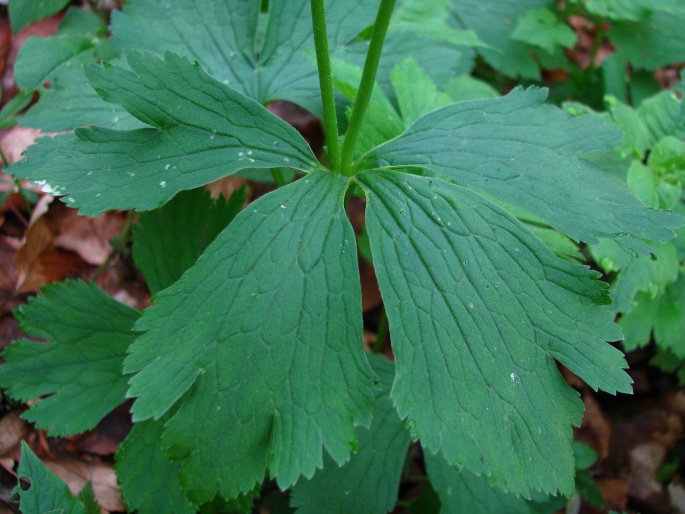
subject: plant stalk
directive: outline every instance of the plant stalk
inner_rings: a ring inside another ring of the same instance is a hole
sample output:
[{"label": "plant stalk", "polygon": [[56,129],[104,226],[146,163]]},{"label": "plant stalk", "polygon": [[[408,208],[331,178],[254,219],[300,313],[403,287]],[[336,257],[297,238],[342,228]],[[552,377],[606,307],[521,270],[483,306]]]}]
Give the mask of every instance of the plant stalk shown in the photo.
[{"label": "plant stalk", "polygon": [[324,127],[329,155],[332,169],[336,171],[340,170],[341,159],[339,138],[331,68],[325,15],[324,0],[311,0],[312,22],[321,94],[322,98],[324,115]]},{"label": "plant stalk", "polygon": [[384,42],[396,0],[381,0],[370,41],[369,47],[356,100],[355,100],[348,128],[345,137],[342,152],[340,172],[346,175],[352,175],[351,167],[355,148],[359,137],[360,131],[368,106],[375,83],[376,76]]},{"label": "plant stalk", "polygon": [[375,341],[372,349],[372,353],[376,354],[380,353],[383,347],[389,331],[388,320],[386,311],[384,307],[382,307],[380,318]]}]

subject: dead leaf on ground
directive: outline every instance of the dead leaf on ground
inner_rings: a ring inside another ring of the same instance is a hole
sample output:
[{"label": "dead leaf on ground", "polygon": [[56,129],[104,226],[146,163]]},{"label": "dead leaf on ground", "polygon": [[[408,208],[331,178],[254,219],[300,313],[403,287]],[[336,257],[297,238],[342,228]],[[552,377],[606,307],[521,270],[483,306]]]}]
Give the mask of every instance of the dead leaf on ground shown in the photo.
[{"label": "dead leaf on ground", "polygon": [[[8,162],[12,164],[22,159],[22,154],[27,148],[35,143],[36,139],[45,136],[40,130],[17,126],[0,131],[0,148]],[[40,187],[33,185],[27,186],[38,192],[42,189]]]},{"label": "dead leaf on ground", "polygon": [[86,278],[91,266],[97,266],[103,264],[113,250],[109,240],[121,232],[125,224],[125,214],[112,212],[95,218],[78,215],[77,211],[47,196],[42,198],[37,204],[23,244],[16,254],[17,274],[17,289],[21,292],[36,292],[41,285],[68,278]]},{"label": "dead leaf on ground", "polygon": [[585,407],[585,411],[581,425],[576,438],[593,447],[598,454],[600,459],[605,459],[609,454],[612,435],[612,427],[610,422],[601,409],[593,394],[586,392],[582,396]]},{"label": "dead leaf on ground", "polygon": [[596,481],[597,485],[601,492],[605,502],[605,511],[614,510],[619,512],[623,512],[627,508],[628,500],[629,484],[625,480],[617,478],[598,478]]},{"label": "dead leaf on ground", "polygon": [[0,270],[3,270],[0,274],[0,314],[4,314],[12,308],[9,305],[16,295],[16,288],[17,278],[16,267],[14,257],[17,251],[19,243],[16,239],[0,235]]},{"label": "dead leaf on ground", "polygon": [[81,491],[88,481],[92,482],[95,495],[102,508],[107,511],[125,511],[125,507],[121,498],[114,469],[112,464],[103,462],[98,459],[91,459],[65,457],[57,459],[47,459],[43,461],[45,465],[64,481],[68,486],[72,494],[76,495]]},{"label": "dead leaf on ground", "polygon": [[4,415],[0,421],[0,459],[10,458],[14,459],[18,458],[20,443],[27,435],[31,431],[29,423],[21,418],[22,410],[16,409]]},{"label": "dead leaf on ground", "polygon": [[128,402],[118,407],[102,419],[94,429],[72,438],[71,445],[75,451],[104,456],[115,455],[119,444],[124,440],[131,430],[132,426],[130,411],[131,402]]}]

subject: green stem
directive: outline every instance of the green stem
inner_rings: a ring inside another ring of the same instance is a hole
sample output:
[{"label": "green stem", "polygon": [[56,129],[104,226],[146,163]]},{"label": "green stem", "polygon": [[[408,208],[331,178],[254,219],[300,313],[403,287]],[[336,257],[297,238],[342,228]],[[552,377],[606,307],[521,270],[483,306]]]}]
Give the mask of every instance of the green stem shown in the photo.
[{"label": "green stem", "polygon": [[277,187],[278,188],[283,187],[286,183],[285,179],[281,170],[282,169],[276,168],[272,168],[271,172]]},{"label": "green stem", "polygon": [[380,318],[375,341],[372,349],[372,353],[377,354],[382,350],[385,341],[388,335],[388,320],[386,312],[384,307],[382,307]]},{"label": "green stem", "polygon": [[9,167],[10,165],[3,151],[0,148],[0,158],[2,161],[3,167]]},{"label": "green stem", "polygon": [[352,175],[351,167],[355,148],[359,137],[360,131],[373,90],[384,41],[396,0],[381,0],[370,41],[369,47],[357,96],[355,101],[348,128],[345,137],[342,152],[340,172],[346,175]]},{"label": "green stem", "polygon": [[325,16],[324,0],[311,0],[312,21],[319,78],[324,114],[324,126],[329,156],[333,170],[339,170],[341,160],[339,139],[332,76]]}]

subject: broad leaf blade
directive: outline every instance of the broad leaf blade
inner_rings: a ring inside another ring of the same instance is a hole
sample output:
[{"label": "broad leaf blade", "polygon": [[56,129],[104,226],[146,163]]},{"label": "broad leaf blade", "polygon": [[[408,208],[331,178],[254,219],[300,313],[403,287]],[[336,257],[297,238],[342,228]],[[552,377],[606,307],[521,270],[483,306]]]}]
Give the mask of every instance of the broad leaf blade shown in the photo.
[{"label": "broad leaf blade", "polygon": [[44,295],[31,299],[28,306],[19,307],[17,316],[24,330],[30,334],[47,339],[52,343],[42,343],[26,340],[17,341],[2,353],[6,363],[0,367],[0,387],[7,388],[10,396],[26,401],[45,395],[52,395],[33,405],[25,414],[24,418],[55,435],[74,434],[93,428],[104,416],[125,400],[127,383],[122,370],[124,358],[128,348],[135,338],[132,328],[138,317],[138,312],[112,299],[93,284],[69,281],[43,288]]},{"label": "broad leaf blade", "polygon": [[308,145],[295,129],[257,103],[207,75],[197,64],[168,53],[164,61],[152,55],[131,52],[126,55],[132,72],[117,66],[89,67],[88,74],[93,85],[105,100],[120,104],[139,120],[154,127],[130,131],[118,131],[96,127],[76,130],[79,140],[64,143],[53,153],[47,170],[30,159],[12,168],[13,174],[35,181],[46,181],[52,190],[67,196],[66,201],[71,207],[80,207],[82,214],[98,214],[109,209],[126,209],[149,210],[163,204],[180,191],[197,187],[242,169],[255,168],[292,167],[304,171],[314,169],[317,161]]},{"label": "broad leaf blade", "polygon": [[676,282],[667,286],[664,293],[660,298],[656,299],[645,293],[637,294],[634,300],[632,311],[622,316],[618,323],[623,327],[626,339],[624,343],[625,348],[629,351],[649,344],[652,335],[658,347],[664,350],[668,350],[681,359],[685,358],[685,272],[681,271]]},{"label": "broad leaf blade", "polygon": [[[271,0],[265,15],[264,40],[260,41],[259,22],[260,2],[200,0],[169,4],[163,0],[143,0],[131,4],[113,15],[113,43],[119,48],[133,48],[161,55],[168,50],[191,59],[197,59],[210,75],[261,103],[277,99],[292,101],[315,113],[321,113],[317,74],[314,59],[303,50],[314,49],[308,0]],[[334,51],[351,41],[373,18],[375,6],[362,0],[352,0],[342,3],[329,0],[326,4],[329,22],[328,30],[330,49]]]},{"label": "broad leaf blade", "polygon": [[205,249],[224,228],[233,220],[240,210],[245,200],[244,187],[233,193],[229,201],[225,201],[222,196],[216,201],[212,200],[208,192],[199,189],[181,193],[160,209],[140,214],[138,223],[133,230],[133,257],[137,267],[143,274],[149,289],[153,295],[177,281],[185,271],[192,266]]},{"label": "broad leaf blade", "polygon": [[613,323],[605,284],[597,281],[597,274],[583,267],[560,260],[508,213],[475,193],[440,180],[390,172],[375,171],[356,175],[367,193],[367,226],[376,270],[388,315],[397,365],[396,378],[392,393],[401,417],[407,416],[414,434],[430,452],[440,451],[452,465],[465,466],[474,473],[487,475],[497,485],[516,494],[529,495],[532,489],[570,494],[573,490],[572,424],[579,424],[583,405],[561,377],[552,357],[559,360],[594,388],[627,392],[631,389],[622,354],[603,341],[620,339],[620,330]]},{"label": "broad leaf blade", "polygon": [[16,33],[24,27],[55,14],[62,10],[69,2],[69,0],[13,0],[9,5],[9,15],[13,31]]},{"label": "broad leaf blade", "polygon": [[358,165],[358,169],[391,168],[413,166],[422,167],[483,191],[501,200],[532,213],[576,240],[595,243],[599,237],[631,239],[629,235],[655,241],[663,241],[675,235],[670,229],[682,225],[682,218],[664,212],[649,210],[635,198],[625,184],[578,157],[591,151],[606,149],[617,142],[620,133],[591,116],[572,117],[555,107],[541,105],[547,95],[544,90],[531,88],[526,90],[518,89],[505,97],[452,104],[427,114],[419,119],[401,136],[369,152]]},{"label": "broad leaf blade", "polygon": [[162,450],[160,443],[163,427],[162,421],[145,421],[134,425],[133,429],[116,453],[116,468],[122,495],[129,509],[140,514],[156,514],[170,512],[178,514],[192,514],[197,511],[183,495],[179,478],[180,464],[171,462]]},{"label": "broad leaf blade", "polygon": [[18,472],[19,479],[28,479],[31,485],[27,492],[18,487],[22,512],[29,513],[48,513],[85,514],[89,512],[84,504],[72,495],[67,485],[44,465],[31,450],[26,442],[22,441],[21,446],[21,457]]},{"label": "broad leaf blade", "polygon": [[666,5],[663,11],[659,5],[663,2],[649,2],[657,10],[643,20],[633,22],[629,21],[615,23],[607,33],[610,40],[616,47],[618,56],[638,68],[653,70],[676,63],[682,62],[685,54],[685,35],[681,29],[685,21],[685,7],[681,2],[678,6]]},{"label": "broad leaf blade", "polygon": [[44,38],[31,38],[20,49],[15,69],[17,83],[23,90],[40,91],[40,100],[30,108],[21,120],[21,125],[41,129],[46,132],[60,132],[89,123],[97,123],[107,126],[115,125],[126,126],[137,123],[121,108],[103,102],[88,83],[83,75],[83,65],[116,58],[119,53],[106,38],[107,27],[94,13],[72,7],[62,20],[55,36]]},{"label": "broad leaf blade", "polygon": [[487,62],[496,69],[506,75],[532,79],[539,79],[539,67],[532,55],[528,46],[511,38],[511,34],[517,25],[517,21],[530,9],[551,7],[553,3],[549,0],[469,0],[453,0],[452,14],[464,28],[474,31],[479,38],[492,48],[478,48],[480,53]]},{"label": "broad leaf blade", "polygon": [[298,508],[296,514],[340,514],[357,513],[384,514],[392,510],[397,501],[400,476],[404,464],[409,443],[409,433],[395,411],[390,395],[394,374],[394,365],[383,358],[370,355],[369,359],[374,370],[380,379],[380,388],[375,392],[378,409],[374,415],[373,422],[368,429],[358,429],[358,446],[356,452],[347,463],[339,468],[331,458],[325,458],[324,468],[316,473],[312,479],[299,481],[293,489],[291,505]]},{"label": "broad leaf blade", "polygon": [[[355,440],[353,423],[369,424],[374,403],[370,387],[373,375],[363,354],[360,294],[354,234],[342,208],[347,181],[334,174],[317,170],[303,179],[268,194],[250,205],[217,237],[194,266],[178,282],[158,295],[157,304],[146,311],[137,328],[147,331],[133,344],[125,371],[138,373],[131,380],[130,396],[139,396],[132,409],[136,420],[162,416],[176,402],[179,406],[164,432],[162,443],[173,460],[183,460],[181,479],[192,501],[207,501],[217,492],[229,498],[248,491],[262,480],[267,468],[282,488],[293,484],[300,475],[311,476],[323,462],[322,445],[336,462],[344,463]],[[164,340],[166,352],[160,356],[158,344]]]},{"label": "broad leaf blade", "polygon": [[504,513],[511,514],[533,514],[534,512],[525,500],[502,490],[489,484],[485,477],[475,475],[466,470],[458,471],[454,466],[450,466],[441,455],[434,455],[424,450],[424,459],[427,475],[433,488],[440,497],[442,514],[457,513],[498,514]]}]

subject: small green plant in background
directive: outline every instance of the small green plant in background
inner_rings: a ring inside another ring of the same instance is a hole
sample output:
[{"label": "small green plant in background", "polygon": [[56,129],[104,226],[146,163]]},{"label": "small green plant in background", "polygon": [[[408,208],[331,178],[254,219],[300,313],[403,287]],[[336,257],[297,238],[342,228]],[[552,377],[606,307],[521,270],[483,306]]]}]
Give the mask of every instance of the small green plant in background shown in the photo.
[{"label": "small green plant in background", "polygon": [[[16,69],[18,83],[42,96],[20,122],[49,131],[76,131],[39,141],[9,173],[39,184],[85,215],[121,208],[142,211],[133,235],[133,255],[153,294],[153,306],[140,313],[119,303],[91,284],[73,281],[52,285],[16,312],[26,333],[48,342],[16,341],[3,355],[0,385],[21,401],[49,395],[24,415],[54,436],[84,432],[130,397],[135,426],[116,454],[118,478],[128,507],[142,513],[211,511],[215,502],[229,501],[233,510],[247,511],[266,476],[291,493],[291,505],[300,512],[385,512],[393,508],[410,439],[422,445],[427,475],[446,512],[526,512],[555,494],[571,498],[578,487],[571,426],[581,423],[583,404],[556,368],[559,361],[595,388],[611,393],[632,391],[622,353],[606,342],[621,340],[608,287],[580,259],[572,241],[617,246],[616,254],[645,262],[674,236],[683,219],[663,203],[643,205],[617,173],[599,167],[623,140],[613,111],[603,119],[592,113],[579,116],[545,103],[547,92],[538,88],[517,88],[503,98],[467,74],[476,51],[504,67],[515,64],[492,52],[499,42],[472,17],[473,2],[401,3],[393,17],[394,2],[275,0],[269,2],[132,0],[112,18],[110,39],[101,21],[71,9],[54,38],[30,44],[61,50],[46,53],[49,69],[21,58]],[[366,199],[366,234],[389,323],[395,363],[363,351],[357,240],[344,208],[352,194]],[[197,188],[224,176],[287,169],[299,178],[251,202],[242,212],[243,192],[216,202]],[[319,161],[299,134],[263,106],[274,100],[292,101],[322,117],[327,137],[327,153]],[[23,502],[55,502],[75,512],[90,512],[90,500],[67,498],[59,492],[26,448],[20,472],[33,486],[20,494]],[[524,26],[502,45],[517,56],[527,44],[543,44]],[[659,176],[672,176],[670,146],[643,164]],[[519,3],[515,13],[542,25],[549,16],[530,10],[546,2]],[[462,13],[463,26],[450,25],[450,9]],[[430,24],[442,29],[428,37]]]}]

